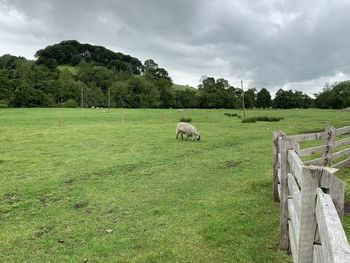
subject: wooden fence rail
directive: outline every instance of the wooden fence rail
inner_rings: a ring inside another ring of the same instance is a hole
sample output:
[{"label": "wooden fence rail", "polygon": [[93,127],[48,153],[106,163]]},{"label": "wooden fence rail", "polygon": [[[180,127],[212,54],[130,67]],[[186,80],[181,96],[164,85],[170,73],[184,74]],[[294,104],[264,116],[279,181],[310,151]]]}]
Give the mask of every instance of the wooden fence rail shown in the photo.
[{"label": "wooden fence rail", "polygon": [[[350,248],[341,224],[344,213],[344,195],[345,187],[343,182],[333,174],[339,170],[335,167],[344,167],[350,165],[350,147],[333,152],[338,147],[350,144],[350,137],[336,141],[336,136],[350,133],[350,126],[337,129],[327,128],[325,132],[290,136],[280,131],[274,131],[273,136],[273,199],[280,202],[280,249],[285,250],[291,250],[293,261],[298,263],[307,262],[350,262]],[[307,140],[318,140],[323,139],[325,143],[323,145],[300,150],[299,142]],[[322,154],[322,157],[303,163],[299,157],[316,154]],[[347,158],[332,166],[333,160],[345,156]]]}]

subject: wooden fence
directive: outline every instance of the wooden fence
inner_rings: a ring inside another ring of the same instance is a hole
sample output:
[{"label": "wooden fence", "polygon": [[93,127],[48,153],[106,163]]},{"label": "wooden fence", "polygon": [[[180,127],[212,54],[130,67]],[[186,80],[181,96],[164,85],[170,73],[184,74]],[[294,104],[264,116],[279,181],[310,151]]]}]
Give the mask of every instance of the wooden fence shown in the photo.
[{"label": "wooden fence", "polygon": [[[273,199],[280,202],[280,249],[291,251],[294,262],[325,262],[329,263],[336,262],[350,262],[350,248],[341,223],[344,213],[344,183],[334,175],[339,169],[350,165],[350,137],[343,137],[350,132],[350,126],[338,129],[331,127],[322,132],[290,136],[280,131],[274,131],[273,136]],[[299,149],[302,141],[324,140],[323,144],[309,148]],[[300,158],[317,154],[317,157],[303,162]],[[337,160],[342,157],[341,161]]]}]

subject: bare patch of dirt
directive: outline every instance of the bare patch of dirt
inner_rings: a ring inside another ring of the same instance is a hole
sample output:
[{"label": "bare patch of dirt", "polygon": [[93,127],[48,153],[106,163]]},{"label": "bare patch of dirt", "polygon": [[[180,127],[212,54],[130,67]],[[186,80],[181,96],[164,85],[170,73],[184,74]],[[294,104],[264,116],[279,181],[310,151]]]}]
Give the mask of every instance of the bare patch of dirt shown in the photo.
[{"label": "bare patch of dirt", "polygon": [[69,179],[63,182],[66,183],[64,184],[70,185],[74,183],[76,181],[73,179]]},{"label": "bare patch of dirt", "polygon": [[51,227],[39,227],[35,234],[36,237],[42,237],[43,235],[48,233],[52,231],[53,228]]},{"label": "bare patch of dirt", "polygon": [[239,162],[232,160],[228,161],[227,160],[224,164],[226,168],[232,168],[237,166],[242,162],[238,161]]},{"label": "bare patch of dirt", "polygon": [[77,209],[83,208],[87,206],[87,203],[78,203],[74,205],[74,208]]},{"label": "bare patch of dirt", "polygon": [[10,203],[16,203],[20,201],[20,198],[14,193],[7,193],[3,194],[0,198],[1,201],[4,201]]},{"label": "bare patch of dirt", "polygon": [[41,201],[39,202],[46,207],[47,207],[49,200],[49,198],[45,197],[41,197],[37,200]]}]

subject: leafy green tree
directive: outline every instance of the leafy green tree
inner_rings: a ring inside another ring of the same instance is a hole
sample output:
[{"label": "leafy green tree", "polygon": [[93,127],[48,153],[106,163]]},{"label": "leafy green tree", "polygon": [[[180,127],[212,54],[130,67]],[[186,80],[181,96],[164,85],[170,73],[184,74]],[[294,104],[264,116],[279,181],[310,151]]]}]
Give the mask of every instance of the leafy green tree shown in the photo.
[{"label": "leafy green tree", "polygon": [[344,81],[339,83],[335,83],[332,85],[326,85],[321,93],[317,94],[315,94],[316,99],[315,100],[315,105],[320,108],[326,108],[339,109],[343,108],[350,107],[350,81]]},{"label": "leafy green tree", "polygon": [[263,88],[257,93],[256,100],[256,107],[259,108],[268,108],[272,106],[272,102],[271,95],[267,89]]},{"label": "leafy green tree", "polygon": [[78,82],[74,80],[73,75],[72,73],[67,70],[65,70],[61,72],[60,77],[60,85],[58,99],[59,103],[63,104],[65,102],[69,100],[79,101],[80,100],[81,92],[81,87]]},{"label": "leafy green tree", "polygon": [[307,95],[299,91],[292,92],[294,91],[291,90],[285,91],[281,89],[280,88],[277,92],[275,97],[273,101],[273,104],[275,108],[282,108],[286,109],[295,108],[306,108],[310,107],[313,103],[312,99]]},{"label": "leafy green tree", "polygon": [[248,90],[244,92],[244,96],[245,106],[247,108],[251,108],[255,107],[256,97],[256,90],[255,88],[252,88],[248,89]]}]

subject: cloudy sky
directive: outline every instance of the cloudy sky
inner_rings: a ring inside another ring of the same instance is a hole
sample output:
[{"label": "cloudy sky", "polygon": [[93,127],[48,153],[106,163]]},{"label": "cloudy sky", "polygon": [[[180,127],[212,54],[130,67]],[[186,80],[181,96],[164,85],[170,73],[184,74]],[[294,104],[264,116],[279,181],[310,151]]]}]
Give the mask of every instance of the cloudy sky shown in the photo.
[{"label": "cloudy sky", "polygon": [[227,78],[235,86],[243,79],[245,87],[267,88],[274,93],[279,87],[304,91],[309,94],[320,91],[325,83],[350,79],[350,21],[349,17],[350,1],[308,0],[281,1],[267,0],[256,1],[251,0],[100,0],[0,0],[0,56],[7,53],[32,59],[36,50],[64,40],[75,39],[81,42],[99,45],[137,57],[143,61],[151,57],[162,67],[166,68],[175,83],[197,86],[202,75]]}]

